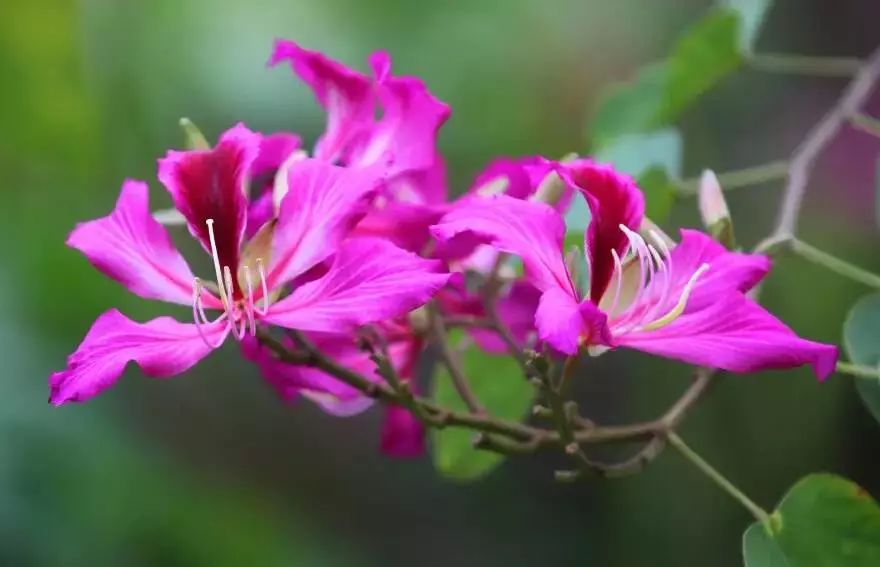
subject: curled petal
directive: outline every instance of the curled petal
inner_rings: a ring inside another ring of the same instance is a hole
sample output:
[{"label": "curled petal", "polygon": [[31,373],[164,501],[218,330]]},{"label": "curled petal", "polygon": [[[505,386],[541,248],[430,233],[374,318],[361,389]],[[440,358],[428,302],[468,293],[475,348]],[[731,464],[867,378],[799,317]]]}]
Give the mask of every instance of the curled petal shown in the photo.
[{"label": "curled petal", "polygon": [[315,159],[303,159],[290,164],[286,172],[288,190],[281,202],[278,220],[273,239],[272,262],[268,276],[270,289],[279,286],[293,279],[327,258],[337,249],[340,243],[366,211],[365,199],[373,194],[382,182],[378,169],[343,168]]},{"label": "curled petal", "polygon": [[690,363],[735,372],[750,372],[768,369],[785,369],[810,364],[820,381],[834,370],[838,355],[837,347],[803,339],[757,304],[737,291],[716,298],[715,302],[704,302],[701,309],[690,309],[668,325],[654,331],[635,331],[614,338],[615,344]]},{"label": "curled petal", "polygon": [[67,369],[50,375],[50,403],[57,406],[70,402],[83,402],[112,386],[130,361],[135,361],[146,375],[158,378],[170,377],[188,370],[212,350],[207,344],[221,342],[227,332],[227,326],[222,323],[203,328],[204,339],[195,325],[180,323],[169,317],[161,317],[142,324],[130,320],[116,310],[110,310],[99,317],[75,352],[68,359]]},{"label": "curled petal", "polygon": [[[114,210],[109,216],[79,224],[68,237],[67,244],[81,251],[95,267],[139,296],[188,305],[192,302],[192,288],[194,276],[183,258],[174,246],[166,230],[150,214],[148,199],[148,186],[142,182],[129,180],[124,182]],[[217,301],[206,294],[204,299],[209,306],[216,306]]]},{"label": "curled petal", "polygon": [[390,161],[388,175],[392,176],[411,171],[423,171],[437,165],[436,139],[439,129],[450,115],[450,107],[433,96],[422,81],[414,77],[390,77],[390,60],[386,54],[374,54],[372,61],[376,78],[376,91],[383,111],[382,118],[359,139],[353,143],[347,163],[351,165],[372,165],[387,157]]},{"label": "curled petal", "polygon": [[580,304],[570,295],[557,288],[552,288],[542,294],[535,315],[535,322],[539,339],[564,354],[571,355],[577,353],[581,344],[596,344],[605,345],[610,344],[611,340],[607,324],[607,316],[588,300],[584,300]]},{"label": "curled petal", "polygon": [[287,297],[272,305],[264,321],[285,327],[309,331],[340,333],[348,332],[359,326],[396,317],[418,307],[428,301],[449,279],[449,274],[438,273],[439,262],[423,259],[412,253],[400,249],[385,240],[370,238],[358,238],[345,241],[338,250],[326,274],[297,288]]},{"label": "curled petal", "polygon": [[459,235],[469,235],[498,249],[521,257],[525,266],[528,278],[543,292],[555,287],[573,296],[577,295],[565,266],[562,251],[565,226],[558,212],[546,204],[515,199],[502,194],[488,198],[471,198],[455,207],[441,221],[431,229],[433,235],[441,241],[448,241]]},{"label": "curled petal", "polygon": [[186,219],[190,231],[210,254],[211,244],[207,220],[213,218],[217,250],[221,266],[229,266],[233,272],[237,270],[239,249],[245,229],[248,203],[247,198],[247,186],[250,169],[259,149],[260,136],[240,124],[223,133],[216,147],[209,150],[171,151],[159,162],[159,178],[168,190],[176,207]]},{"label": "curled petal", "polygon": [[634,231],[638,230],[644,215],[644,197],[633,181],[627,176],[616,171],[609,166],[597,164],[586,158],[567,164],[562,175],[577,188],[587,201],[591,214],[591,220],[587,230],[586,243],[590,264],[590,298],[597,304],[605,292],[614,272],[613,249],[622,257],[628,246],[628,240],[619,227],[623,225]]},{"label": "curled petal", "polygon": [[371,80],[366,76],[343,65],[315,51],[309,51],[289,40],[276,40],[268,65],[273,66],[287,60],[295,74],[312,89],[318,102],[327,112],[327,125],[324,133],[316,145],[314,155],[322,160],[335,161],[341,158],[348,144],[373,122],[376,101]]}]

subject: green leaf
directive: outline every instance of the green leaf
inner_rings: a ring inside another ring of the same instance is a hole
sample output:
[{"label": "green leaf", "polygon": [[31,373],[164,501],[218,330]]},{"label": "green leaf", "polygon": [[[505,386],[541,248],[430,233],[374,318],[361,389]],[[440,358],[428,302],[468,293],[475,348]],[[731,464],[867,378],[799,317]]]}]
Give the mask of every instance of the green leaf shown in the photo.
[{"label": "green leaf", "polygon": [[683,144],[680,132],[674,128],[667,128],[646,133],[623,135],[610,144],[601,148],[596,154],[596,160],[612,163],[616,169],[637,177],[648,168],[652,166],[660,166],[673,176],[677,177],[681,175]]},{"label": "green leaf", "polygon": [[790,564],[777,544],[767,532],[762,523],[756,522],[749,527],[744,534],[743,539],[743,554],[746,567],[789,567]]},{"label": "green leaf", "polygon": [[694,25],[675,45],[667,61],[657,63],[642,68],[633,82],[611,87],[601,96],[590,126],[590,139],[595,148],[604,147],[621,136],[655,129],[674,122],[682,111],[741,64],[743,55],[740,45],[741,16],[737,11],[729,9],[716,9]]},{"label": "green leaf", "polygon": [[774,539],[792,565],[808,567],[871,567],[880,565],[880,508],[872,497],[863,489],[851,481],[829,474],[815,474],[806,477],[797,483],[783,499],[777,510],[779,525],[774,531]]},{"label": "green leaf", "polygon": [[662,115],[666,121],[674,119],[700,96],[736,69],[742,61],[742,55],[739,48],[739,35],[740,17],[736,12],[729,10],[717,10],[693,26],[689,32],[679,40],[669,59],[667,83]]},{"label": "green leaf", "polygon": [[741,50],[746,53],[751,52],[759,34],[766,14],[772,3],[772,0],[720,0],[719,5],[736,11],[739,15],[741,22],[739,30],[739,45]]},{"label": "green leaf", "polygon": [[647,214],[653,221],[663,221],[668,215],[674,202],[676,187],[673,180],[681,177],[683,144],[680,132],[673,127],[642,134],[628,134],[620,137],[597,152],[596,159],[603,162],[610,162],[617,169],[633,176],[645,194],[647,205]]},{"label": "green leaf", "polygon": [[670,178],[666,170],[660,166],[652,166],[638,176],[637,183],[645,195],[646,203],[646,216],[656,222],[662,222],[667,218],[671,210],[676,196],[677,186]]},{"label": "green leaf", "polygon": [[[507,419],[520,420],[526,416],[532,403],[534,391],[525,379],[517,362],[510,356],[493,356],[485,353],[472,344],[468,337],[457,341],[457,347],[467,344],[461,356],[462,368],[476,397],[492,415]],[[503,460],[501,455],[477,449],[472,446],[473,432],[467,429],[451,428],[432,431],[432,447],[435,466],[446,477],[461,481],[474,480],[487,474]],[[458,411],[467,411],[466,407],[459,397],[445,368],[439,365],[434,377],[434,398],[439,405]],[[462,336],[458,333],[450,333],[450,340]]]},{"label": "green leaf", "polygon": [[613,85],[605,90],[600,96],[596,111],[590,123],[590,138],[595,147],[605,146],[619,136],[629,133],[637,133],[662,125],[662,110],[668,76],[666,63],[659,63],[642,68],[632,82]]},{"label": "green leaf", "polygon": [[[866,366],[880,366],[880,294],[873,294],[861,298],[853,307],[848,315],[843,328],[843,338],[844,348],[850,360],[855,363]],[[856,382],[856,387],[863,401],[876,419],[880,422],[880,380],[873,378],[857,377]]]},{"label": "green leaf", "polygon": [[576,233],[581,233],[581,240],[579,245],[583,246],[583,234],[591,221],[591,213],[585,199],[580,195],[576,193],[565,215],[565,224],[568,231],[566,235],[566,251],[570,244],[568,240],[569,235]]}]

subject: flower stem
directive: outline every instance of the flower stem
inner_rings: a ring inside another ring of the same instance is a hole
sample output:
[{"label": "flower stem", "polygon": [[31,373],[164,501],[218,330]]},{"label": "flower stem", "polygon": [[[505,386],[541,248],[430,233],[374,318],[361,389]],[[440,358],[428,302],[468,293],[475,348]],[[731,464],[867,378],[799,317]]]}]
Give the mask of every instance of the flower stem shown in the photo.
[{"label": "flower stem", "polygon": [[880,275],[867,271],[828,253],[818,249],[800,240],[795,238],[790,243],[791,250],[803,258],[828,269],[833,272],[850,279],[868,286],[880,289]]},{"label": "flower stem", "polygon": [[854,127],[874,136],[880,137],[880,119],[875,118],[866,114],[860,113],[856,113],[850,117],[850,121]]},{"label": "flower stem", "polygon": [[880,367],[872,367],[846,362],[838,362],[836,366],[836,372],[847,374],[855,377],[869,379],[875,379],[880,380]]},{"label": "flower stem", "polygon": [[857,73],[862,63],[859,59],[847,57],[821,57],[767,53],[765,54],[753,54],[746,59],[746,64],[754,70],[772,73],[791,74],[820,77],[850,77]]},{"label": "flower stem", "polygon": [[[723,190],[727,191],[734,189],[747,187],[767,182],[785,179],[788,173],[789,163],[785,160],[779,160],[759,165],[717,174],[717,178]],[[679,196],[691,196],[696,195],[699,186],[700,178],[683,180],[679,186]]]},{"label": "flower stem", "polygon": [[745,507],[754,517],[765,525],[769,525],[770,519],[768,512],[754,502],[685,443],[673,430],[667,433],[668,442],[679,451],[682,455],[707,476],[718,486]]}]

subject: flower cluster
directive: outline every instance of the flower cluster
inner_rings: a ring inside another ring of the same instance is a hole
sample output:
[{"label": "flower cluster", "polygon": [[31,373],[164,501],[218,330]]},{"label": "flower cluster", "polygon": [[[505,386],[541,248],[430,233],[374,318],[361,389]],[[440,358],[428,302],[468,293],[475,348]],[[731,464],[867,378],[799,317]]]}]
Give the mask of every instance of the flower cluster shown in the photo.
[{"label": "flower cluster", "polygon": [[[273,327],[303,332],[326,355],[376,381],[381,380],[373,361],[354,339],[363,326],[380,336],[392,366],[402,380],[411,381],[428,332],[427,317],[485,318],[487,308],[474,281],[497,281],[496,314],[508,332],[505,338],[479,325],[470,329],[475,343],[489,352],[505,352],[510,343],[568,355],[601,353],[621,347],[734,372],[811,365],[821,380],[834,369],[837,348],[803,339],[746,295],[767,274],[771,262],[764,256],[731,252],[702,232],[683,229],[677,242],[645,221],[643,195],[630,178],[585,157],[561,162],[536,156],[492,161],[463,196],[448,201],[444,162],[437,149],[437,134],[451,112],[417,78],[393,75],[388,54],[373,53],[368,76],[289,41],[277,41],[269,65],[287,64],[312,90],[327,114],[326,130],[309,153],[293,133],[260,134],[239,123],[222,134],[214,145],[167,153],[158,163],[158,179],[169,193],[183,223],[212,260],[213,272],[206,280],[196,277],[149,206],[147,183],[125,180],[115,208],[108,216],[77,225],[67,241],[95,266],[138,296],[192,307],[191,324],[163,316],[141,324],[112,309],[99,317],[63,370],[50,375],[50,403],[84,402],[112,385],[132,360],[150,377],[170,377],[186,371],[232,336],[284,401],[305,397],[334,415],[351,415],[367,409],[373,398],[317,369],[279,361],[258,339],[258,330]],[[423,448],[422,426],[406,408],[388,407],[383,432],[382,449],[398,457],[419,454]],[[585,199],[591,215],[581,252],[565,254],[565,213],[574,199]]]}]

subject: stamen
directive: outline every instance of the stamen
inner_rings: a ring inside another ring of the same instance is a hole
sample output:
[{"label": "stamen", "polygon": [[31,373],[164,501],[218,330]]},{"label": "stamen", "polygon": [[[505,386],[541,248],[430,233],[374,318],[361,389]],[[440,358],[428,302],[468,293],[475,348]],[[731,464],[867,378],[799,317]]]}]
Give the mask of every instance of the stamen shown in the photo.
[{"label": "stamen", "polygon": [[210,245],[217,283],[219,290],[219,294],[224,305],[224,309],[228,311],[231,307],[231,291],[229,294],[229,301],[227,304],[227,293],[225,289],[221,270],[220,262],[215,239],[213,227],[214,223],[214,219],[208,218],[206,222],[208,229]]},{"label": "stamen", "polygon": [[193,286],[193,316],[194,322],[200,337],[206,345],[211,349],[216,349],[222,344],[226,337],[229,328],[228,324],[225,332],[214,342],[209,341],[202,327],[211,324],[216,324],[222,322],[227,317],[226,313],[222,314],[219,318],[212,323],[207,322],[203,308],[201,306],[201,297],[202,285],[199,278],[195,278]]},{"label": "stamen", "polygon": [[232,288],[232,277],[230,268],[228,266],[224,266],[223,270],[224,282],[226,287],[227,299],[229,307],[228,311],[230,324],[233,334],[236,339],[240,340],[244,337],[246,321],[244,317],[241,318],[241,324],[236,327],[235,306],[233,301]]},{"label": "stamen", "polygon": [[695,286],[698,279],[703,273],[709,269],[710,265],[704,262],[692,275],[686,285],[676,305],[664,316],[642,327],[643,331],[651,331],[659,329],[669,324],[679,317],[683,312],[685,308],[690,294]]},{"label": "stamen", "polygon": [[616,285],[614,294],[610,308],[607,312],[613,316],[618,305],[621,291],[623,275],[623,267],[619,256],[616,250],[612,248],[611,253],[613,257],[615,265]]},{"label": "stamen", "polygon": [[[630,321],[636,314],[638,306],[648,282],[648,273],[653,277],[654,270],[650,254],[642,237],[629,229],[624,225],[620,223],[619,227],[628,238],[630,245],[630,252],[639,259],[640,278],[640,282],[635,294],[630,304],[632,308],[626,312],[618,323],[622,323]],[[649,266],[646,270],[646,262]]]},{"label": "stamen", "polygon": [[257,310],[257,315],[263,316],[267,314],[269,309],[270,301],[264,266],[262,258],[256,258],[256,264],[260,279],[262,291],[262,303],[263,305],[261,310]]},{"label": "stamen", "polygon": [[255,309],[253,297],[253,288],[251,278],[250,270],[248,266],[243,266],[244,275],[246,283],[247,291],[246,313],[251,336],[256,336],[255,318],[255,314],[254,316]]}]

